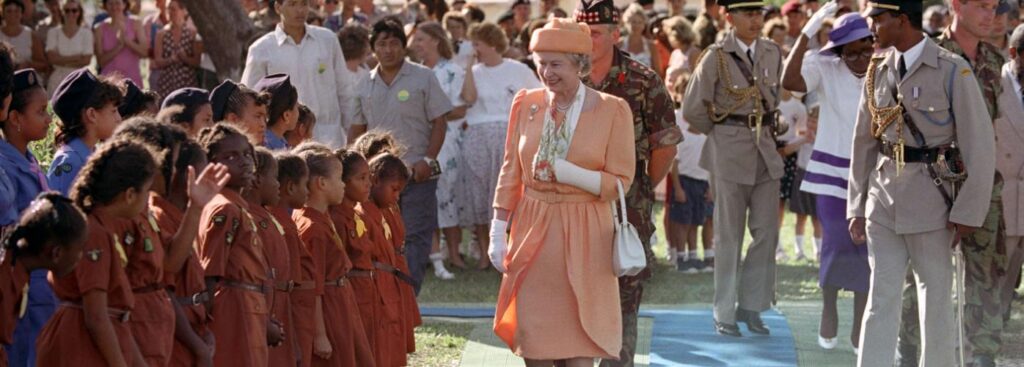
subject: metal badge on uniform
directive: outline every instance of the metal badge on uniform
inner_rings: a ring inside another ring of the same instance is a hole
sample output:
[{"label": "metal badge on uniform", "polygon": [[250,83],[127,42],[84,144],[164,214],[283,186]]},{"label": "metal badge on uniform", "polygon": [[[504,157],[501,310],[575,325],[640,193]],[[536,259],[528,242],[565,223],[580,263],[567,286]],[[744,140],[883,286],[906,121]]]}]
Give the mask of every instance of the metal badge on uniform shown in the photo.
[{"label": "metal badge on uniform", "polygon": [[152,242],[150,238],[145,238],[143,244],[144,242],[144,252],[151,253],[154,251],[154,247]]},{"label": "metal badge on uniform", "polygon": [[133,246],[135,239],[132,233],[127,231],[124,235],[124,241],[125,245],[129,246]]},{"label": "metal badge on uniform", "polygon": [[99,261],[102,250],[98,249],[93,249],[95,250],[86,251],[86,256],[90,261],[97,262]]},{"label": "metal badge on uniform", "polygon": [[259,223],[260,228],[265,229],[269,228],[268,227],[268,225],[266,221],[261,220]]},{"label": "metal badge on uniform", "polygon": [[398,101],[403,102],[405,102],[409,100],[410,96],[410,94],[408,90],[401,90],[397,93],[397,97]]}]

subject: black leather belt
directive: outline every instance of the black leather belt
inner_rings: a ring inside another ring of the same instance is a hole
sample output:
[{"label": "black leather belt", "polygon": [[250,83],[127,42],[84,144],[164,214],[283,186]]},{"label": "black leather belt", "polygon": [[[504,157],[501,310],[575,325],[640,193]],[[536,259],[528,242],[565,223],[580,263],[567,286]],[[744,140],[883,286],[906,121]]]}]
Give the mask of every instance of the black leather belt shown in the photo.
[{"label": "black leather belt", "polygon": [[202,291],[189,296],[179,297],[175,297],[175,300],[178,304],[186,306],[193,306],[208,303],[212,298],[212,294],[208,291]]},{"label": "black leather belt", "polygon": [[[932,163],[936,162],[940,153],[940,148],[927,148],[913,147],[904,145],[904,155],[903,159],[905,163]],[[882,154],[892,159],[896,159],[895,154],[898,144],[887,141],[882,141],[882,145],[880,150]]]},{"label": "black leather belt", "polygon": [[254,292],[264,294],[268,292],[268,287],[261,284],[255,284],[244,282],[229,279],[225,279],[221,281],[220,285],[224,287],[233,288]]},{"label": "black leather belt", "polygon": [[[730,114],[726,116],[726,118],[718,123],[723,125],[744,127],[752,129],[756,129],[757,120],[758,118],[756,114]],[[762,128],[774,127],[775,123],[775,111],[770,111],[761,115],[761,122]]]},{"label": "black leather belt", "polygon": [[[126,310],[108,307],[107,310],[108,313],[111,318],[122,323],[128,322],[130,320],[131,310]],[[60,302],[60,306],[78,309],[84,311],[84,307],[79,303],[72,302],[66,301]]]}]

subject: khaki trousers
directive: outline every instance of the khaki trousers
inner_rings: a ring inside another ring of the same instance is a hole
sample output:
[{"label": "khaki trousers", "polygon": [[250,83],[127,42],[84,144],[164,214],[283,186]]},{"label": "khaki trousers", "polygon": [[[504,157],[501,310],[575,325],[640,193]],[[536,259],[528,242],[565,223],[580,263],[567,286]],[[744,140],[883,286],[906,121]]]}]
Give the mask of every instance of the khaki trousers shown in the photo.
[{"label": "khaki trousers", "polygon": [[[715,201],[714,222],[715,248],[716,256],[714,272],[715,287],[714,304],[714,316],[717,321],[732,324],[736,322],[735,316],[737,305],[744,310],[760,312],[769,309],[775,294],[776,266],[775,255],[779,234],[779,202],[780,180],[770,178],[766,165],[762,158],[757,160],[758,180],[753,186],[713,178]],[[745,258],[741,259],[745,231],[748,225],[753,238]]]},{"label": "khaki trousers", "polygon": [[954,308],[952,298],[953,265],[951,244],[952,231],[945,229],[922,233],[899,235],[889,228],[868,220],[866,228],[871,271],[870,282],[871,286],[860,339],[861,351],[858,358],[858,366],[865,367],[892,366],[894,362],[902,307],[902,292],[908,264],[915,274],[919,309],[919,316],[922,341],[920,367],[955,366],[955,345]]}]

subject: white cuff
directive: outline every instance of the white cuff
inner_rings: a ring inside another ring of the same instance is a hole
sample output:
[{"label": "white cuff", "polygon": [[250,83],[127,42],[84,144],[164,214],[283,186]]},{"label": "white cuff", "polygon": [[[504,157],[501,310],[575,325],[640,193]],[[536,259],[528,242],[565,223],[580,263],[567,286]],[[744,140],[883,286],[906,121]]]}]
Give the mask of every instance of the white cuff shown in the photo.
[{"label": "white cuff", "polygon": [[582,168],[564,159],[556,159],[553,168],[554,168],[555,176],[558,182],[568,184],[579,188],[583,190],[599,196],[601,191],[601,175],[599,171],[590,170]]}]

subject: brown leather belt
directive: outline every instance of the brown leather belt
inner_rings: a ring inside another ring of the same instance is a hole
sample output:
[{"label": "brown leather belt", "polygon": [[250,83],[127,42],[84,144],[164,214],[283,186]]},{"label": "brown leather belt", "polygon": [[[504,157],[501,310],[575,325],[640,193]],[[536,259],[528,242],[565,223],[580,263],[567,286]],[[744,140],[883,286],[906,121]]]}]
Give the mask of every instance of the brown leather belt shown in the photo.
[{"label": "brown leather belt", "polygon": [[409,275],[403,272],[399,269],[389,264],[378,262],[374,262],[375,268],[387,273],[389,273],[393,275],[400,280],[410,285],[415,285],[415,280]]},{"label": "brown leather belt", "polygon": [[348,279],[344,276],[334,280],[325,281],[325,286],[339,287],[344,287],[348,285]]},{"label": "brown leather belt", "polygon": [[212,296],[211,292],[207,291],[201,291],[203,292],[198,292],[190,296],[180,297],[175,297],[175,300],[178,304],[186,306],[193,306],[207,303],[212,300]]},{"label": "brown leather belt", "polygon": [[165,288],[159,284],[153,283],[155,284],[150,284],[145,286],[132,289],[132,293],[141,294],[146,293],[150,293],[161,290],[164,290]]},{"label": "brown leather belt", "polygon": [[244,282],[229,279],[225,279],[220,282],[221,286],[230,288],[234,288],[258,293],[264,294],[268,292],[268,287],[261,284],[256,284]]},{"label": "brown leather belt", "polygon": [[376,277],[376,273],[374,270],[370,270],[352,269],[347,273],[346,277],[365,277],[372,278]]},{"label": "brown leather belt", "polygon": [[275,291],[289,293],[296,290],[308,290],[315,289],[315,282],[311,281],[298,281],[290,280],[288,281],[276,282],[274,286]]},{"label": "brown leather belt", "polygon": [[[107,312],[111,318],[122,323],[128,322],[130,320],[131,310],[125,310],[114,308],[107,307]],[[84,311],[83,305],[73,302],[66,301],[62,301],[59,306],[82,310]]]}]

